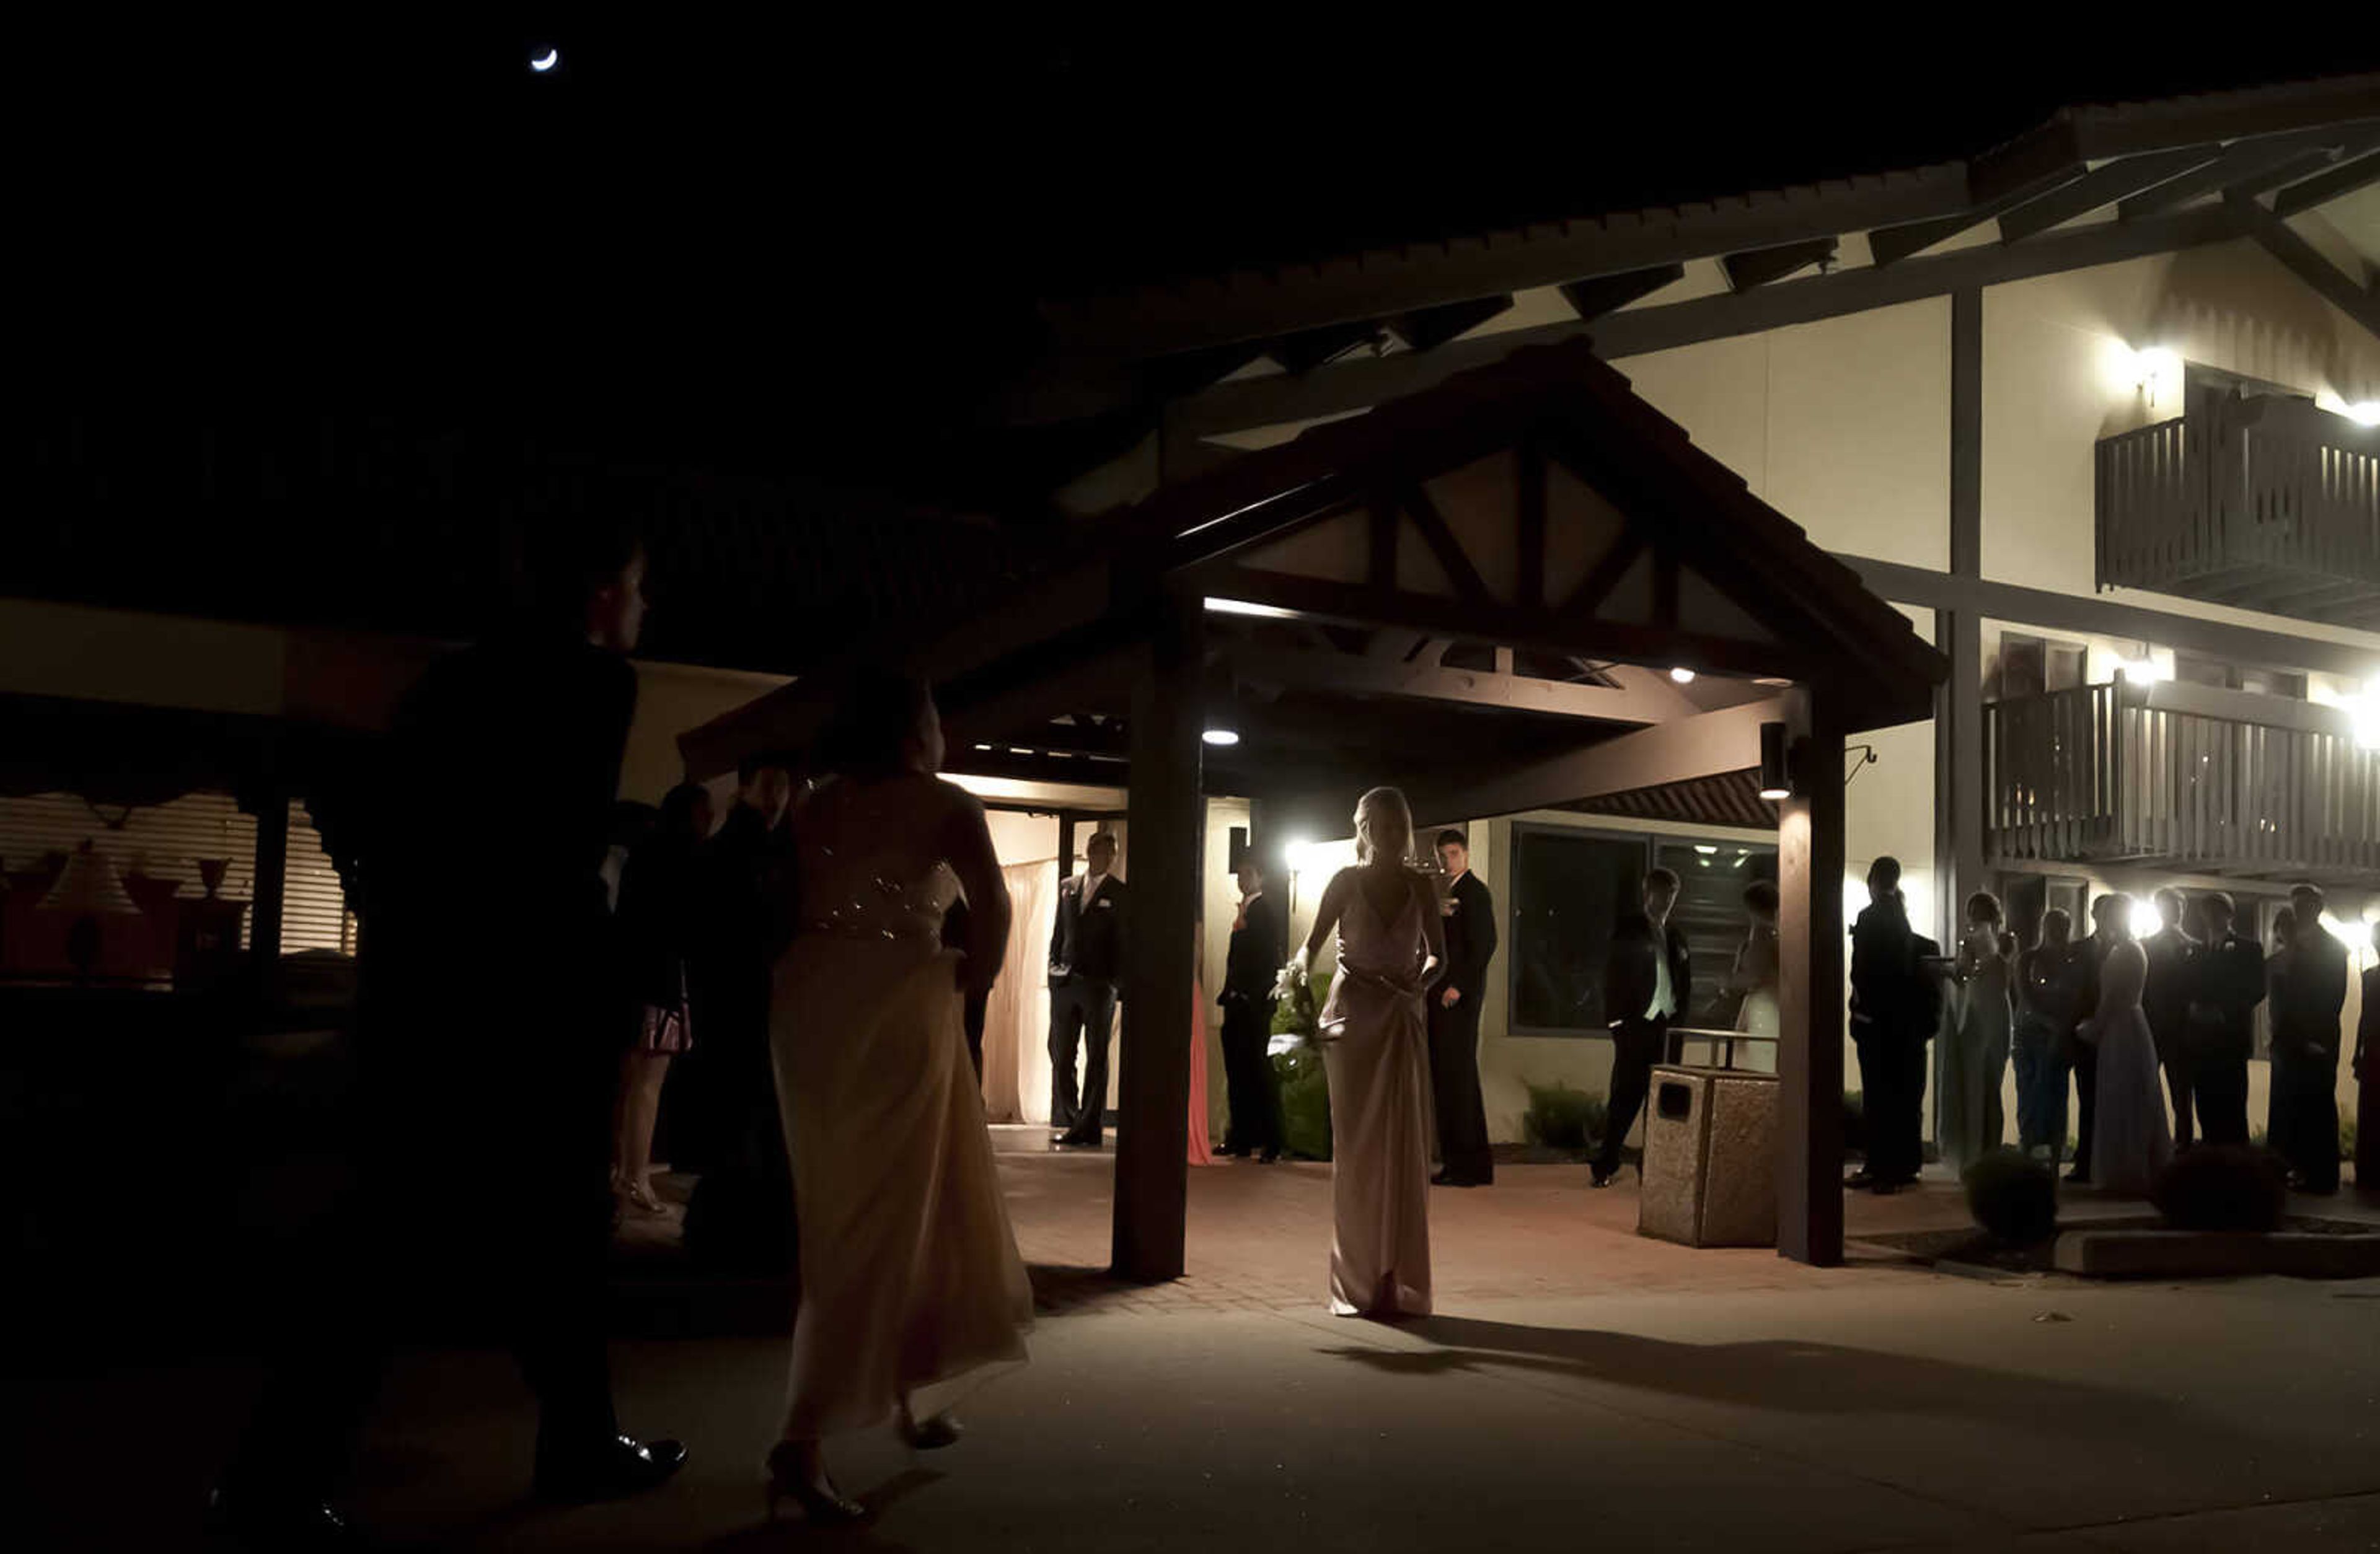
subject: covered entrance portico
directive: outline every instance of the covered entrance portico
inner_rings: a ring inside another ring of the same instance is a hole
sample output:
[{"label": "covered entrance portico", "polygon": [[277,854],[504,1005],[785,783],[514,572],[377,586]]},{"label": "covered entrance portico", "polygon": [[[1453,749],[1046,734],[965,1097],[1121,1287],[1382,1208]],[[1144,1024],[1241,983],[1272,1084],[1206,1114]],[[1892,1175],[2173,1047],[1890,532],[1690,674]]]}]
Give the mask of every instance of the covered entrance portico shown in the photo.
[{"label": "covered entrance portico", "polygon": [[[939,682],[956,769],[1077,782],[1091,758],[1127,783],[1135,916],[1126,967],[1111,1255],[1119,1273],[1159,1280],[1184,1271],[1188,1053],[1205,795],[1245,796],[1259,854],[1278,849],[1293,828],[1335,836],[1364,786],[1400,784],[1426,826],[1735,780],[1762,766],[1764,727],[1790,752],[1777,804],[1782,973],[1779,1248],[1798,1261],[1840,1261],[1844,834],[1840,749],[1847,735],[1928,716],[1946,665],[1900,616],[1634,394],[1581,342],[1533,351],[1227,465],[1056,539],[1039,567],[982,585],[979,609],[863,643],[854,657],[899,655]],[[685,739],[694,776],[729,770],[744,750],[804,742],[834,694],[833,664]]]}]

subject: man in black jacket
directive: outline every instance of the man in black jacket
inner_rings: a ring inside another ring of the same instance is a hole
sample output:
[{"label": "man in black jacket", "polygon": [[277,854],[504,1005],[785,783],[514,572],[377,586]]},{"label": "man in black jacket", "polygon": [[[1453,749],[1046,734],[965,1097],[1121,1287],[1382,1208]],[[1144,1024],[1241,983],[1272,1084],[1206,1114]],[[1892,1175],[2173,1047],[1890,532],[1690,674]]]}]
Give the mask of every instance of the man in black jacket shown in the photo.
[{"label": "man in black jacket", "polygon": [[2293,1187],[2320,1196],[2337,1192],[2339,1183],[2338,1125],[2336,1091],[2341,1037],[2341,1015],[2350,973],[2347,950],[2321,923],[2327,904],[2321,890],[2303,883],[2291,892],[2291,908],[2296,926],[2272,1014],[2272,1070],[2268,1135],[2272,1146],[2289,1165]]},{"label": "man in black jacket", "polygon": [[2236,906],[2230,895],[2217,892],[2199,898],[2207,937],[2186,962],[2186,1032],[2201,1137],[2209,1145],[2248,1144],[2248,1066],[2253,1045],[2253,1010],[2266,997],[2265,972],[2261,946],[2235,933]]},{"label": "man in black jacket", "polygon": [[[1126,892],[1123,883],[1111,874],[1118,845],[1111,833],[1094,834],[1086,849],[1087,874],[1062,881],[1050,952],[1050,1027],[1049,1042],[1052,1066],[1051,1125],[1055,1146],[1096,1148],[1101,1145],[1111,1045],[1126,929]],[[1079,1092],[1076,1087],[1077,1048],[1086,1048]]]},{"label": "man in black jacket", "polygon": [[1669,919],[1681,886],[1676,875],[1666,868],[1654,868],[1645,880],[1642,912],[1623,915],[1609,946],[1604,978],[1604,1014],[1614,1038],[1614,1056],[1604,1140],[1591,1165],[1591,1184],[1598,1188],[1610,1186],[1620,1165],[1622,1147],[1648,1092],[1651,1069],[1662,1057],[1669,1026],[1687,1006],[1692,986],[1690,955],[1682,932]]},{"label": "man in black jacket", "polygon": [[1273,990],[1286,956],[1286,919],[1279,902],[1266,893],[1264,871],[1252,851],[1244,859],[1237,874],[1242,898],[1231,933],[1224,982],[1220,1001],[1223,1014],[1221,1039],[1229,1098],[1229,1121],[1222,1153],[1228,1156],[1256,1156],[1264,1164],[1278,1160],[1281,1147],[1278,1088],[1269,1051],[1272,1017],[1277,1002]]},{"label": "man in black jacket", "polygon": [[[2091,909],[2095,930],[2078,944],[2082,969],[2082,992],[2077,1005],[2081,1020],[2088,1021],[2096,1015],[2100,997],[2102,971],[2111,951],[2130,935],[2128,917],[2132,898],[2119,894],[2105,894],[2096,899]],[[2075,1038],[2071,1042],[2071,1071],[2076,1093],[2077,1139],[2073,1166],[2065,1180],[2088,1184],[2095,1123],[2097,1054],[2096,1044]]]},{"label": "man in black jacket", "polygon": [[1872,904],[1862,911],[1852,929],[1851,1027],[1862,1077],[1863,1114],[1866,1135],[1866,1165],[1844,1184],[1892,1194],[1916,1183],[1923,1159],[1922,1121],[1927,1047],[1939,1014],[1940,982],[1925,963],[1939,952],[1934,941],[1914,932],[1908,921],[1899,860],[1886,856],[1874,861],[1867,880]]},{"label": "man in black jacket", "polygon": [[2143,1006],[2168,1084],[2175,1118],[2173,1137],[2176,1148],[2187,1148],[2192,1143],[2191,1053],[2187,1038],[2189,995],[2187,965],[2202,946],[2182,926],[2186,904],[2180,891],[2169,888],[2157,890],[2154,900],[2163,926],[2143,941],[2147,965]]},{"label": "man in black jacket", "polygon": [[1450,881],[1442,905],[1448,966],[1445,977],[1431,996],[1427,1011],[1434,1107],[1442,1168],[1433,1184],[1466,1187],[1492,1184],[1493,1166],[1477,1066],[1479,1025],[1488,969],[1498,943],[1492,898],[1488,889],[1469,871],[1467,840],[1462,831],[1450,829],[1439,832],[1435,845]]}]

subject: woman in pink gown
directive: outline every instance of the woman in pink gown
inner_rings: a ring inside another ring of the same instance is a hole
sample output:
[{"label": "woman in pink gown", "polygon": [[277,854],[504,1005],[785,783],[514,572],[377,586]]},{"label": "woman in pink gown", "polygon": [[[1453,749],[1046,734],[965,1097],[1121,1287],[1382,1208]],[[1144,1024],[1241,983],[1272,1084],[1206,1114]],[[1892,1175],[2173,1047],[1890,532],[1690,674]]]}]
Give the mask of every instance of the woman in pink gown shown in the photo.
[{"label": "woman in pink gown", "polygon": [[1334,1233],[1330,1268],[1330,1308],[1335,1315],[1387,1319],[1429,1315],[1432,1305],[1427,1201],[1433,1132],[1425,998],[1445,963],[1445,951],[1435,888],[1427,878],[1404,866],[1412,837],[1411,811],[1399,790],[1383,787],[1366,792],[1354,812],[1359,864],[1338,872],[1326,888],[1299,965],[1309,965],[1334,929],[1339,936],[1337,969],[1318,1023],[1330,1097],[1332,1133]]}]

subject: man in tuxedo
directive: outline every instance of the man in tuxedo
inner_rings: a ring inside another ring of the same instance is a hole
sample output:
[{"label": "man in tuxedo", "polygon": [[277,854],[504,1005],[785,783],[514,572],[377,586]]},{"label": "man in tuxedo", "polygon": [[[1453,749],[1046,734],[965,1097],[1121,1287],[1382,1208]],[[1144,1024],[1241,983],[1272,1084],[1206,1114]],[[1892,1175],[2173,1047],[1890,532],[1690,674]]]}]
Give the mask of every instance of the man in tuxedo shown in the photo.
[{"label": "man in tuxedo", "polygon": [[1287,956],[1285,915],[1279,902],[1266,892],[1265,873],[1252,851],[1244,859],[1237,876],[1242,896],[1230,936],[1224,983],[1220,1002],[1223,1014],[1221,1038],[1229,1099],[1229,1121],[1222,1153],[1228,1156],[1256,1156],[1263,1164],[1278,1160],[1281,1147],[1278,1087],[1269,1051],[1276,980]]},{"label": "man in tuxedo", "polygon": [[1434,1105],[1442,1169],[1433,1184],[1466,1187],[1492,1184],[1493,1163],[1477,1068],[1478,1031],[1488,971],[1498,942],[1492,899],[1488,889],[1468,870],[1467,839],[1460,830],[1440,832],[1435,844],[1451,883],[1442,905],[1448,967],[1444,977],[1430,996],[1427,1012]]},{"label": "man in tuxedo", "polygon": [[[2095,930],[2078,944],[2082,969],[2082,992],[2077,1005],[2081,1021],[2096,1018],[2104,965],[2114,948],[2130,938],[2129,913],[2132,898],[2119,894],[2100,895],[2091,909]],[[2074,1161],[2066,1181],[2088,1184],[2095,1121],[2097,1045],[2076,1038],[2071,1040],[2071,1069],[2077,1099],[2077,1141]]]},{"label": "man in tuxedo", "polygon": [[[464,1300],[507,1337],[540,1405],[534,1487],[548,1499],[582,1500],[633,1494],[668,1479],[686,1455],[675,1440],[643,1444],[620,1434],[613,1414],[603,1308],[610,1225],[611,1102],[629,1005],[603,954],[608,919],[601,868],[638,683],[626,661],[643,617],[642,553],[626,529],[574,515],[532,550],[536,625],[436,662],[404,698],[374,779],[381,786],[359,852],[359,914],[365,925],[358,1005],[358,1188],[313,1258],[324,1287],[291,1293],[277,1354],[248,1434],[213,1501],[217,1527],[258,1548],[350,1548],[350,1535],[324,1499],[358,1437],[390,1350],[426,1309]],[[421,1245],[420,1149],[425,1137],[470,1165],[475,1196],[468,1210],[441,1218],[437,1250]],[[536,774],[539,802],[516,806],[488,803],[489,772]]]},{"label": "man in tuxedo", "polygon": [[2175,1118],[2173,1136],[2177,1148],[2188,1148],[2192,1142],[2192,1085],[2190,1045],[2188,1039],[2189,964],[2202,946],[2184,928],[2185,901],[2180,892],[2168,887],[2155,892],[2155,902],[2163,926],[2143,941],[2147,964],[2143,1006],[2167,1081]]},{"label": "man in tuxedo", "polygon": [[2289,1166],[2292,1187],[2317,1196],[2335,1193],[2339,1185],[2338,1127],[2336,1096],[2343,1005],[2350,971],[2347,949],[2321,925],[2327,900],[2317,887],[2301,883],[2290,893],[2295,926],[2285,975],[2279,981],[2272,1014],[2272,1068],[2268,1138]]},{"label": "man in tuxedo", "polygon": [[2229,895],[2216,892],[2199,899],[2207,936],[2185,962],[2185,1028],[2200,1135],[2209,1146],[2248,1144],[2248,1066],[2253,1045],[2253,1010],[2266,996],[2264,957],[2259,944],[2234,932],[2236,904]]},{"label": "man in tuxedo", "polygon": [[1940,979],[1926,961],[1939,957],[1938,945],[1911,929],[1900,885],[1901,867],[1896,858],[1883,856],[1872,864],[1867,881],[1871,901],[1852,926],[1851,1026],[1862,1079],[1864,1120],[1867,1136],[1866,1163],[1844,1184],[1884,1196],[1915,1184],[1923,1162],[1922,1120],[1926,1065],[1926,1042],[1934,1034],[1940,1009]]},{"label": "man in tuxedo", "polygon": [[1645,877],[1641,913],[1625,913],[1616,928],[1609,952],[1604,978],[1604,1013],[1614,1038],[1614,1055],[1605,1135],[1591,1166],[1592,1186],[1609,1187],[1620,1166],[1622,1147],[1649,1090],[1651,1067],[1662,1058],[1670,1023],[1685,1009],[1692,987],[1690,956],[1682,932],[1669,919],[1681,886],[1676,874],[1658,867]]},{"label": "man in tuxedo", "polygon": [[[1111,874],[1118,845],[1111,833],[1093,835],[1086,849],[1087,874],[1062,883],[1050,951],[1051,1099],[1050,1118],[1054,1146],[1097,1148],[1101,1145],[1111,1040],[1122,967],[1127,913],[1125,886]],[[1077,1048],[1086,1048],[1079,1091],[1076,1087]]]},{"label": "man in tuxedo", "polygon": [[706,1264],[761,1270],[792,1267],[796,1243],[789,1160],[776,1093],[768,1026],[773,964],[783,944],[791,858],[786,821],[793,788],[789,759],[781,756],[753,755],[740,762],[737,800],[702,852],[699,879],[704,918],[687,966],[696,1044],[690,1054],[701,1115],[693,1163],[700,1174],[686,1215],[685,1238],[688,1254]]}]

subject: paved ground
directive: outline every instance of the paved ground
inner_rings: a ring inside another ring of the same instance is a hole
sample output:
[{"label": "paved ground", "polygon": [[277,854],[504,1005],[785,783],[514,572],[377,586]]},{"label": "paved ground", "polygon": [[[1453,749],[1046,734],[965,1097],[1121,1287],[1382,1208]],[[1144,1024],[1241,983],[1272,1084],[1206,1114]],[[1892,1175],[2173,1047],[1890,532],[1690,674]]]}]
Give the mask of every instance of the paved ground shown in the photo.
[{"label": "paved ground", "polygon": [[[1104,1160],[1025,1152],[1002,1157],[1021,1238],[1051,1310],[1034,1334],[1032,1365],[991,1382],[969,1402],[970,1436],[954,1451],[917,1462],[881,1435],[835,1443],[836,1473],[879,1512],[862,1530],[759,1525],[758,1468],[782,1394],[784,1343],[774,1334],[624,1341],[617,1364],[625,1420],[686,1434],[697,1459],[667,1492],[625,1507],[554,1513],[522,1501],[532,1416],[503,1358],[476,1351],[415,1355],[392,1378],[355,1499],[371,1523],[420,1547],[770,1549],[1463,1549],[1486,1548],[2131,1550],[2380,1548],[2380,1281],[2099,1287],[2050,1277],[1970,1281],[1873,1261],[1811,1271],[1760,1251],[1696,1252],[1634,1238],[1633,1186],[1592,1194],[1571,1167],[1505,1170],[1496,1188],[1433,1197],[1440,1317],[1399,1328],[1330,1319],[1320,1309],[1328,1168],[1231,1164],[1192,1174],[1192,1278],[1149,1292],[1105,1281]],[[55,1355],[15,1419],[37,1507],[80,1519],[30,1546],[170,1549],[253,1380],[237,1361],[106,1368]],[[1955,1220],[1956,1202],[1944,1189],[1852,1205],[1855,1232]]]}]

